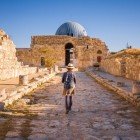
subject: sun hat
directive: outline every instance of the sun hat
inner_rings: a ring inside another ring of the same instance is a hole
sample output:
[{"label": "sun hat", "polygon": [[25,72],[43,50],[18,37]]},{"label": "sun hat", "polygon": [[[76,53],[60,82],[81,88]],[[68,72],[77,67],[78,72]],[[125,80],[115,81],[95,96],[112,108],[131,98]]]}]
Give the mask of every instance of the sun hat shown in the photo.
[{"label": "sun hat", "polygon": [[72,63],[69,63],[67,67],[69,69],[73,69],[74,67]]}]

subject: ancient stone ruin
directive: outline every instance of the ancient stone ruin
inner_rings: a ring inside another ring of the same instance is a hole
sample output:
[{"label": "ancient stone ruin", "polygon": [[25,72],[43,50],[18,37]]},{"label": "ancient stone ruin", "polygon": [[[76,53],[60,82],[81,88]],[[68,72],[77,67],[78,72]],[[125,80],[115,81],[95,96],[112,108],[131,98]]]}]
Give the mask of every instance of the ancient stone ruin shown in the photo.
[{"label": "ancient stone ruin", "polygon": [[72,61],[76,67],[81,68],[86,68],[90,66],[93,66],[94,63],[97,62],[99,57],[101,57],[101,59],[104,59],[107,55],[107,49],[105,43],[98,39],[87,37],[83,37],[79,38],[67,36],[33,36],[32,39],[31,44],[31,48],[27,49],[28,48],[24,49],[17,49],[17,56],[18,60],[24,62],[24,64],[39,66],[44,65],[43,62],[43,58],[44,60],[47,58],[51,56],[55,58],[56,58],[56,65],[60,66],[61,67],[66,65],[70,62]]},{"label": "ancient stone ruin", "polygon": [[108,55],[108,50],[105,43],[99,39],[95,38],[90,38],[92,37],[87,36],[85,29],[78,24],[78,23],[73,22],[69,22],[61,25],[56,32],[56,35],[52,35],[52,36],[48,35],[46,36],[42,35],[38,36],[32,36],[31,41],[31,47],[29,48],[18,48],[17,51],[17,56],[18,60],[24,62],[22,63],[27,64],[33,66],[42,66],[47,65],[49,57],[51,60],[55,59],[55,64],[59,66],[60,67],[65,67],[69,62],[74,63],[75,67],[77,67],[80,69],[84,69],[94,65],[94,63],[99,62],[103,59]]},{"label": "ancient stone ruin", "polygon": [[3,80],[11,78],[18,77],[20,75],[34,73],[36,72],[36,68],[35,67],[23,66],[22,67],[21,62],[17,61],[15,45],[8,35],[1,29],[0,30],[0,80]]},{"label": "ancient stone ruin", "polygon": [[110,73],[114,75],[121,76],[131,79],[136,80],[140,80],[140,49],[127,49],[122,51],[121,51],[115,54],[111,54],[107,57],[101,62],[101,66],[103,70]]}]

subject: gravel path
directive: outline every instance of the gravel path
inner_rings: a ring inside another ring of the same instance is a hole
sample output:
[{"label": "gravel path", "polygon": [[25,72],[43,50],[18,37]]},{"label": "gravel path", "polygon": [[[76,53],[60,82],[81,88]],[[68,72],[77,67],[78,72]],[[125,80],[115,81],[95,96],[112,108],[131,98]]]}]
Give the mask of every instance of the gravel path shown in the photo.
[{"label": "gravel path", "polygon": [[[25,97],[17,102],[12,106],[5,113],[1,114],[0,121],[0,139],[12,140],[20,140],[24,139],[35,140],[111,140],[113,137],[119,140],[119,136],[124,140],[140,140],[140,110],[137,109],[116,94],[109,91],[105,89],[94,81],[91,77],[87,76],[84,72],[77,72],[77,78],[76,93],[73,98],[73,105],[72,110],[69,114],[65,114],[64,98],[61,94],[63,87],[61,83],[61,75],[58,75],[49,82],[40,87],[39,89],[35,90],[33,94]],[[28,105],[27,103],[29,99],[30,103]]]}]

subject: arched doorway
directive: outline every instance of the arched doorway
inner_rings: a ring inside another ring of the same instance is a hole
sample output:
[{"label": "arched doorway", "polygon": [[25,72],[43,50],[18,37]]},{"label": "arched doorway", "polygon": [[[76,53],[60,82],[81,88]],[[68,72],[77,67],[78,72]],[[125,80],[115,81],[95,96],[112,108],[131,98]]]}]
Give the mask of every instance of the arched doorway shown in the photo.
[{"label": "arched doorway", "polygon": [[102,56],[102,52],[103,51],[99,50],[97,52],[97,62],[99,62],[100,63],[102,59],[101,54]]},{"label": "arched doorway", "polygon": [[69,63],[73,63],[73,56],[74,58],[73,53],[73,44],[71,43],[67,43],[65,46],[65,63],[66,67]]},{"label": "arched doorway", "polygon": [[97,62],[99,62],[100,63],[102,59],[101,56],[97,56]]}]

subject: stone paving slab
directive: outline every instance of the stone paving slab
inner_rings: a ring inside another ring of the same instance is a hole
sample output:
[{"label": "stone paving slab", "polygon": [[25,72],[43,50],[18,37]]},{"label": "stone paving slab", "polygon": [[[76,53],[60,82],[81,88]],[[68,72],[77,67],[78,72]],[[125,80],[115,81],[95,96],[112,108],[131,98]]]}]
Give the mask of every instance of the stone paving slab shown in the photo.
[{"label": "stone paving slab", "polygon": [[[140,95],[136,93],[137,94],[132,93],[132,82],[134,81],[124,78],[125,77],[120,77],[113,75],[110,74],[102,71],[97,70],[93,68],[89,69],[85,72],[88,74],[92,77],[98,82],[109,89],[114,91],[120,95],[124,98],[129,101],[133,104],[139,107],[140,105]],[[121,86],[119,84],[118,86],[118,82],[121,82],[125,84]]]}]

